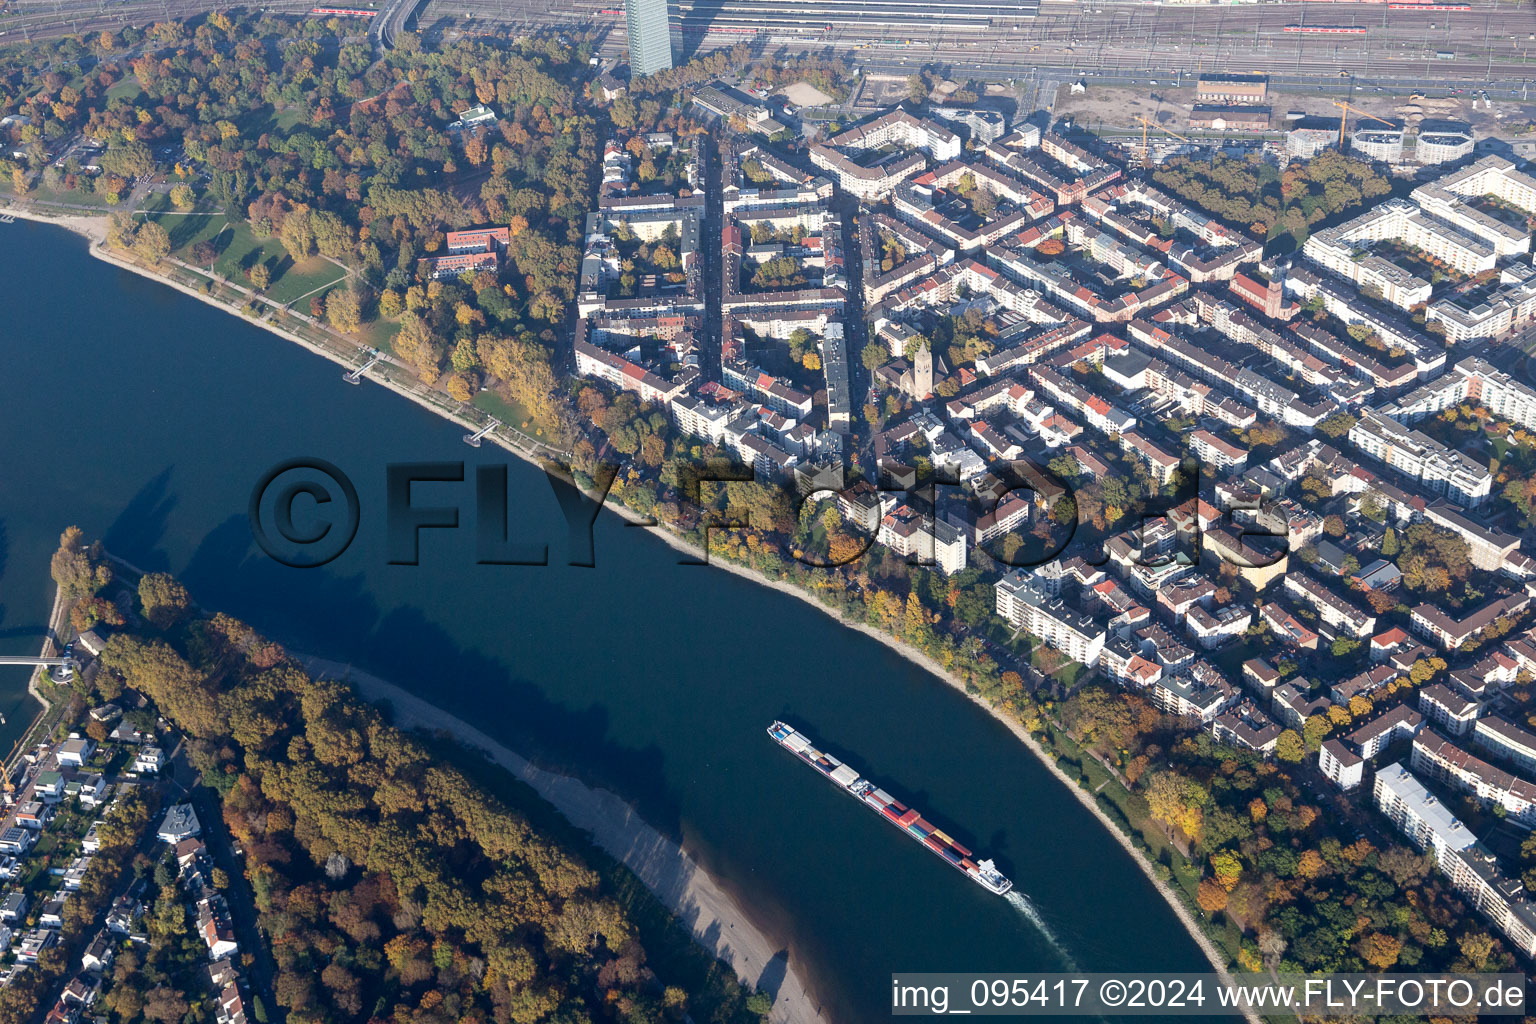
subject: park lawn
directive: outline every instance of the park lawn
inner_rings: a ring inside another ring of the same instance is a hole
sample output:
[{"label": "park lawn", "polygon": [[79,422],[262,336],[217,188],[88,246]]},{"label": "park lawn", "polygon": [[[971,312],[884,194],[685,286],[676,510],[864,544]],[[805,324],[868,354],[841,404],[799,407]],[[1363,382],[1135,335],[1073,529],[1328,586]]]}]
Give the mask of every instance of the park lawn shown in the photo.
[{"label": "park lawn", "polygon": [[226,219],[222,213],[208,213],[171,216],[156,216],[151,217],[165,228],[170,238],[173,254],[180,258],[190,261],[188,249],[197,242],[213,238],[224,228]]},{"label": "park lawn", "polygon": [[528,433],[535,429],[529,413],[520,404],[510,401],[496,392],[487,390],[477,394],[471,404],[492,416],[503,424],[514,428],[524,433]]},{"label": "park lawn", "polygon": [[296,265],[275,240],[267,244],[269,251],[274,250],[279,259],[272,284],[266,294],[275,302],[286,304],[308,296],[312,293],[323,296],[323,290],[346,281],[346,272],[335,264],[317,254]]},{"label": "park lawn", "polygon": [[[247,269],[259,262],[266,262],[272,269],[272,283],[266,294],[275,303],[286,304],[308,293],[345,280],[345,273],[333,263],[319,256],[312,256],[296,266],[277,239],[258,240],[247,223],[231,220],[217,242],[220,252],[214,268],[217,273],[239,283],[245,283]],[[195,242],[201,235],[201,230],[188,237],[187,244]],[[203,217],[167,218],[197,221]],[[206,227],[202,231],[217,231]]]},{"label": "park lawn", "polygon": [[[70,204],[97,207],[105,211],[109,208],[104,195],[67,190],[53,190],[39,185],[26,194],[29,199],[46,203]],[[0,187],[0,194],[15,195],[8,179]]]},{"label": "park lawn", "polygon": [[383,352],[393,352],[393,340],[400,330],[400,321],[381,317],[365,325],[353,335],[361,345]]},{"label": "park lawn", "polygon": [[289,108],[276,115],[274,127],[278,132],[285,132],[303,123],[303,115],[301,111],[293,108]]},{"label": "park lawn", "polygon": [[115,99],[122,99],[131,104],[136,102],[144,93],[135,75],[128,75],[107,90],[105,97],[108,103]]}]

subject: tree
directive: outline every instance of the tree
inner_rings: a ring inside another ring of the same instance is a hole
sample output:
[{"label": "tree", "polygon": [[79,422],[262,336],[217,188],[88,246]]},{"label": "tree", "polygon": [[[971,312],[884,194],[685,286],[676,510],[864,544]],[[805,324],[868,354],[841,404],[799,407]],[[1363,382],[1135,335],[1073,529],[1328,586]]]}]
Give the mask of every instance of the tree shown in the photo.
[{"label": "tree", "polygon": [[926,102],[929,96],[928,84],[921,73],[914,73],[908,77],[907,82],[908,98],[913,102],[919,104]]},{"label": "tree", "polygon": [[1193,841],[1199,841],[1203,820],[1203,808],[1210,795],[1194,780],[1173,771],[1165,771],[1152,776],[1147,787],[1146,797],[1152,816],[1170,826],[1179,828]]},{"label": "tree", "polygon": [[1303,725],[1303,734],[1308,751],[1315,751],[1319,749],[1324,738],[1332,731],[1333,725],[1329,718],[1322,714],[1315,714],[1306,719]]},{"label": "tree", "polygon": [[1384,971],[1388,970],[1396,964],[1402,951],[1402,941],[1396,937],[1380,932],[1372,932],[1362,938],[1359,947],[1362,958],[1379,970]]},{"label": "tree", "polygon": [[884,364],[888,358],[888,349],[880,343],[872,341],[861,350],[861,361],[866,369],[872,372]]},{"label": "tree", "polygon": [[1223,910],[1227,905],[1229,896],[1228,891],[1213,879],[1207,878],[1201,880],[1197,889],[1197,901],[1200,907],[1208,913],[1213,914]]},{"label": "tree", "polygon": [[179,183],[171,189],[170,196],[173,205],[179,210],[186,211],[192,209],[196,201],[196,197],[191,185],[184,183]]},{"label": "tree", "polygon": [[315,237],[311,224],[310,211],[307,206],[300,205],[289,211],[284,218],[279,236],[281,243],[295,262],[303,261],[315,251]]},{"label": "tree", "polygon": [[1280,760],[1290,763],[1299,763],[1305,755],[1305,746],[1301,737],[1292,729],[1287,729],[1282,731],[1277,739],[1276,754]]},{"label": "tree", "polygon": [[1346,411],[1341,410],[1318,422],[1316,430],[1331,438],[1339,438],[1345,434],[1358,422],[1357,418]]},{"label": "tree", "polygon": [[51,570],[52,576],[65,600],[74,600],[94,594],[108,584],[112,578],[111,568],[101,561],[100,545],[84,546],[82,530],[72,525],[61,536],[59,548],[52,557]]},{"label": "tree", "polygon": [[180,620],[190,606],[190,597],[184,586],[171,575],[163,573],[148,573],[140,578],[138,590],[143,615],[151,624],[162,630],[171,628]]},{"label": "tree", "polygon": [[1331,651],[1334,656],[1341,658],[1351,654],[1361,646],[1361,642],[1357,639],[1348,637],[1339,637],[1332,642]]},{"label": "tree", "polygon": [[362,325],[360,304],[357,295],[349,289],[334,289],[326,296],[326,315],[332,326],[341,332],[349,333],[357,331]]},{"label": "tree", "polygon": [[1235,888],[1241,876],[1242,866],[1237,856],[1229,851],[1223,850],[1211,855],[1210,862],[1214,876],[1217,882],[1228,892]]},{"label": "tree", "polygon": [[135,251],[140,257],[153,264],[159,264],[171,253],[171,243],[169,235],[165,228],[155,221],[146,221],[138,230],[134,244]]},{"label": "tree", "polygon": [[103,171],[117,175],[129,181],[152,173],[154,169],[153,156],[148,146],[136,140],[111,147],[99,159]]},{"label": "tree", "polygon": [[259,262],[250,267],[246,272],[248,280],[253,288],[258,291],[264,291],[271,285],[271,271],[265,262]]}]

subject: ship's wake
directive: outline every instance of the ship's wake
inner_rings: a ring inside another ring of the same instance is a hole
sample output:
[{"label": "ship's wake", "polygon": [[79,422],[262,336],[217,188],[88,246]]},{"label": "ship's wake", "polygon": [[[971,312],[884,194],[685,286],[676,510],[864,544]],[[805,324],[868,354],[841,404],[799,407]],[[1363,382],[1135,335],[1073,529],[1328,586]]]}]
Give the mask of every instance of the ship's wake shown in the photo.
[{"label": "ship's wake", "polygon": [[1042,934],[1061,958],[1069,971],[1076,972],[1078,968],[1076,962],[1050,926],[1027,896],[1015,888],[1004,895],[1004,899],[1010,904]]}]

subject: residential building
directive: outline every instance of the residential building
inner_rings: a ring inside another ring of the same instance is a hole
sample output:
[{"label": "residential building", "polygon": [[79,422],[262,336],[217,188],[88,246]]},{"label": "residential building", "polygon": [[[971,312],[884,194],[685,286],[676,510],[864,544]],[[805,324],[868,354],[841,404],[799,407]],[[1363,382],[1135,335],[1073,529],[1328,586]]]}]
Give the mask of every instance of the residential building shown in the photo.
[{"label": "residential building", "polygon": [[1397,706],[1357,728],[1345,737],[1345,742],[1365,760],[1372,760],[1393,743],[1401,739],[1416,737],[1423,728],[1423,715],[1403,704]]},{"label": "residential building", "polygon": [[1072,660],[1091,667],[1096,666],[1105,643],[1105,629],[1091,617],[1070,610],[1060,598],[1052,595],[1047,585],[1036,573],[1016,568],[995,584],[996,612],[1012,625],[1056,648]]},{"label": "residential building", "polygon": [[90,759],[95,749],[95,743],[88,738],[72,735],[56,747],[56,755],[58,763],[63,766],[83,767],[86,761]]},{"label": "residential building", "polygon": [[1342,789],[1347,791],[1358,787],[1363,780],[1363,773],[1365,760],[1351,750],[1337,738],[1330,738],[1323,742],[1319,751],[1319,768],[1322,774]]},{"label": "residential building", "polygon": [[1519,880],[1505,875],[1489,850],[1400,763],[1377,772],[1373,796],[1378,808],[1419,848],[1433,853],[1439,867],[1456,890],[1467,896],[1470,903],[1493,922],[1513,946],[1527,957],[1536,956],[1536,912]]},{"label": "residential building", "polygon": [[1461,792],[1467,793],[1486,806],[1501,808],[1509,819],[1527,829],[1536,828],[1536,785],[1490,763],[1457,745],[1449,739],[1425,730],[1415,737],[1411,757],[1412,767],[1425,777],[1440,781]]},{"label": "residential building", "polygon": [[1375,625],[1376,617],[1345,599],[1307,573],[1292,571],[1285,576],[1283,585],[1286,591],[1309,604],[1317,611],[1320,621],[1350,636],[1361,639],[1368,637]]},{"label": "residential building", "polygon": [[1254,751],[1267,757],[1272,755],[1282,729],[1251,700],[1245,700],[1216,718],[1212,723],[1213,736],[1219,741],[1228,743]]},{"label": "residential building", "polygon": [[1518,614],[1526,608],[1531,599],[1525,593],[1507,597],[1496,598],[1458,619],[1453,617],[1437,604],[1421,603],[1411,610],[1411,624],[1415,631],[1432,640],[1444,650],[1452,650],[1477,637],[1501,619]]},{"label": "residential building", "polygon": [[1421,484],[1432,493],[1442,494],[1465,506],[1476,507],[1489,498],[1493,481],[1489,469],[1462,452],[1449,448],[1422,432],[1412,430],[1378,410],[1366,409],[1349,431],[1348,438],[1360,450]]},{"label": "residential building", "polygon": [[1453,736],[1464,736],[1471,732],[1481,712],[1481,705],[1454,691],[1441,682],[1424,686],[1419,692],[1419,709],[1426,719]]},{"label": "residential building", "polygon": [[1472,735],[1473,742],[1502,760],[1527,773],[1536,773],[1536,736],[1502,717],[1488,716],[1475,720]]},{"label": "residential building", "polygon": [[171,806],[167,811],[157,833],[158,839],[173,846],[185,839],[201,835],[201,826],[195,811],[189,803],[179,803]]}]

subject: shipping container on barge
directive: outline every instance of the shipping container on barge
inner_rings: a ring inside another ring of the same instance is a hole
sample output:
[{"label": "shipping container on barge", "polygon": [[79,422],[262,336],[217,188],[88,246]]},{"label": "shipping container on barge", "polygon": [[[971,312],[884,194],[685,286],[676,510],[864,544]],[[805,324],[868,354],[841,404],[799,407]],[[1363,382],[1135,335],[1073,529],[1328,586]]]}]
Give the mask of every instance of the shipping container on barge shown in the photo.
[{"label": "shipping container on barge", "polygon": [[1002,896],[1012,889],[1012,882],[999,871],[991,859],[974,861],[970,851],[923,819],[917,810],[908,808],[890,795],[859,776],[856,771],[836,758],[815,748],[808,737],[780,721],[774,721],[766,730],[773,740],[790,751],[881,817],[989,891]]}]

